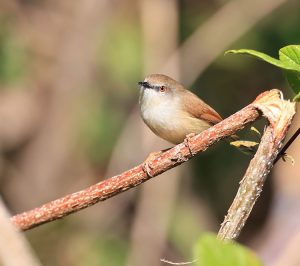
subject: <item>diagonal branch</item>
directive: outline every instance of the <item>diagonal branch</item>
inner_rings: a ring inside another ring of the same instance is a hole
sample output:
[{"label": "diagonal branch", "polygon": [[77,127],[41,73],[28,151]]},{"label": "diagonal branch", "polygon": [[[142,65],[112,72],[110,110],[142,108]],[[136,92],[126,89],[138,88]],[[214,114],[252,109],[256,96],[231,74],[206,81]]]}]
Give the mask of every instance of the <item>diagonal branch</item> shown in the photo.
[{"label": "diagonal branch", "polygon": [[281,150],[275,160],[274,159],[274,164],[281,158],[285,155],[287,150],[300,134],[300,128],[297,129],[297,130],[287,142]]},{"label": "diagonal branch", "polygon": [[[170,169],[187,161],[195,155],[205,150],[210,146],[222,139],[228,137],[244,127],[249,123],[255,121],[260,115],[262,111],[266,116],[269,110],[273,110],[273,105],[279,102],[286,102],[279,98],[280,91],[276,90],[272,90],[264,93],[257,97],[255,101],[241,110],[207,130],[193,137],[189,138],[184,142],[161,154],[152,159],[129,170],[82,190],[45,204],[35,209],[17,215],[11,218],[12,223],[21,230],[26,230],[37,226],[63,217],[69,214],[73,213],[116,195],[140,184]],[[267,116],[272,126],[275,123],[271,116]]]},{"label": "diagonal branch", "polygon": [[218,234],[219,238],[224,240],[237,238],[247,219],[256,201],[261,194],[264,182],[278,155],[280,149],[295,112],[295,104],[277,97],[276,97],[271,101],[263,97],[255,101],[254,105],[263,112],[264,116],[269,120],[269,124],[264,133],[257,151],[254,157],[251,161],[247,170],[240,184],[240,186],[236,196],[222,224]]}]

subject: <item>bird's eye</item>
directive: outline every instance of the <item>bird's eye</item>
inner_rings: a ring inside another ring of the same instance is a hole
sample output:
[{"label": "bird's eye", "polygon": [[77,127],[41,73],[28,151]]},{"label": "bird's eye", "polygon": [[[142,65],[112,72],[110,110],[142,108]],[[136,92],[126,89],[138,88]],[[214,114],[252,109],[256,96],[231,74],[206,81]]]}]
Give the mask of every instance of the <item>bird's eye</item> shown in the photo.
[{"label": "bird's eye", "polygon": [[161,86],[159,89],[160,92],[165,92],[166,91],[166,87],[165,86]]}]

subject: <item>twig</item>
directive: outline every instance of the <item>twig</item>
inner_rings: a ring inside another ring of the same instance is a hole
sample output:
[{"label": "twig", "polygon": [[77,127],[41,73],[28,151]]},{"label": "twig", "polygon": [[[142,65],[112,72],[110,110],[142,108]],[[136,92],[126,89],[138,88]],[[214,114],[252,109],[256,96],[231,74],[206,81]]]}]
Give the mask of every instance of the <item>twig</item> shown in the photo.
[{"label": "twig", "polygon": [[300,133],[300,128],[298,128],[298,129],[287,142],[279,153],[275,160],[274,159],[274,164],[285,154],[287,150],[290,146],[296,139]]},{"label": "twig", "polygon": [[263,102],[259,102],[255,104],[263,113],[266,116],[270,123],[264,133],[257,151],[254,157],[251,161],[247,170],[240,184],[240,186],[236,196],[222,224],[217,237],[224,240],[230,239],[234,239],[238,237],[257,199],[260,196],[265,179],[273,165],[275,159],[278,153],[295,113],[295,104],[278,98],[272,101],[272,104],[266,104]]},{"label": "twig", "polygon": [[[38,208],[17,215],[11,218],[12,223],[21,230],[26,230],[37,226],[63,217],[67,215],[85,208],[99,202],[107,199],[142,183],[188,160],[198,153],[206,150],[207,148],[221,139],[226,138],[255,120],[260,116],[259,110],[267,109],[272,107],[274,103],[278,102],[279,90],[271,90],[260,95],[254,102],[216,125],[178,145],[154,158],[127,171],[119,175],[113,177],[80,191],[63,197],[48,203]],[[268,119],[272,123],[272,116]],[[267,112],[263,111],[264,115]]]}]

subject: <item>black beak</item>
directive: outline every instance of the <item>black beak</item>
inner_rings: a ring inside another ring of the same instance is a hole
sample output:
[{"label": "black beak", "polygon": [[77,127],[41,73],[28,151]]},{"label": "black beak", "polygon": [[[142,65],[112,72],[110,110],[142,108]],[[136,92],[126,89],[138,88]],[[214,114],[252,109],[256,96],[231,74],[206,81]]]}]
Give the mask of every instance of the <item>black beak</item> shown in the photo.
[{"label": "black beak", "polygon": [[143,86],[145,88],[151,88],[151,85],[147,82],[142,81],[137,83],[139,84],[137,85]]}]

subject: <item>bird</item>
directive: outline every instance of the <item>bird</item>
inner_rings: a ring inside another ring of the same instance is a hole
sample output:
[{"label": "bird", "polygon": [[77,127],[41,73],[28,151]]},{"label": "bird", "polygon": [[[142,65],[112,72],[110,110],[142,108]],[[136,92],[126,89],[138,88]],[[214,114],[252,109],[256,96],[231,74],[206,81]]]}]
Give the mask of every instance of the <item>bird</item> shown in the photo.
[{"label": "bird", "polygon": [[[210,106],[202,100],[195,94],[187,89],[177,81],[168,76],[161,74],[152,74],[145,77],[143,81],[137,82],[140,87],[140,92],[139,103],[141,116],[146,125],[152,130],[152,132],[161,138],[175,145],[184,141],[187,136],[200,133],[223,120],[222,117]],[[245,148],[247,152],[253,153],[253,147],[249,144],[250,146]],[[229,140],[238,140],[238,136],[232,135]]]}]

